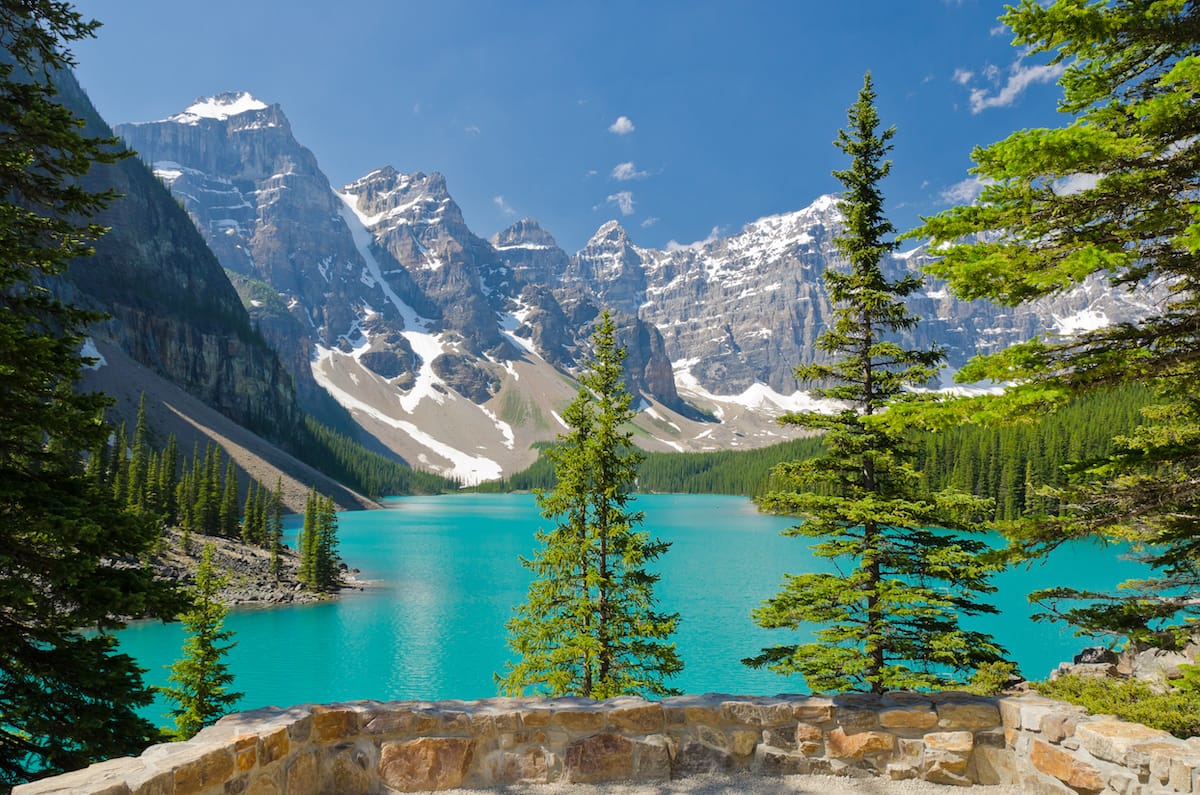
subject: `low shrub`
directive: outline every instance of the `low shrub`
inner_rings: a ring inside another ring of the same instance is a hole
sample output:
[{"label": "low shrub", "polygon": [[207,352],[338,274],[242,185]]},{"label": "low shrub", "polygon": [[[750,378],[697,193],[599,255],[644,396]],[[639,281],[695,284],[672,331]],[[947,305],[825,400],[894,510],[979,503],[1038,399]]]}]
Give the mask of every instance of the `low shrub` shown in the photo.
[{"label": "low shrub", "polygon": [[1111,714],[1122,720],[1135,722],[1166,731],[1181,738],[1200,735],[1200,691],[1172,689],[1158,693],[1152,684],[1141,680],[1123,680],[1104,678],[1066,676],[1054,681],[1035,683],[1035,689],[1042,695],[1080,705],[1093,714]]}]

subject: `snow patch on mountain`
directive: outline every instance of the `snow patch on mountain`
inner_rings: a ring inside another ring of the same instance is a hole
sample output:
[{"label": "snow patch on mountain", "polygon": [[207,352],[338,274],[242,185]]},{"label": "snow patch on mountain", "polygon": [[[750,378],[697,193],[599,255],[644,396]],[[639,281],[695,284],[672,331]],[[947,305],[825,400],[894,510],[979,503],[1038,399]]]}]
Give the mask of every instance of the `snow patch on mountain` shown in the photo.
[{"label": "snow patch on mountain", "polygon": [[531,339],[519,336],[515,332],[523,325],[531,310],[527,305],[518,301],[518,307],[513,311],[501,313],[498,320],[499,327],[507,339],[520,349],[536,357],[541,358],[537,352],[534,344]]},{"label": "snow patch on mountain", "polygon": [[400,404],[406,412],[411,414],[423,399],[429,398],[440,404],[444,401],[445,392],[441,380],[432,369],[432,362],[446,350],[441,336],[429,332],[427,325],[408,304],[394,292],[382,274],[382,269],[370,247],[372,238],[357,209],[357,197],[351,193],[334,193],[342,202],[341,214],[349,229],[355,246],[362,257],[370,276],[375,280],[390,303],[395,307],[402,317],[405,329],[401,333],[409,342],[414,352],[421,360],[416,383],[407,394],[400,396]]},{"label": "snow patch on mountain", "polygon": [[94,359],[94,363],[84,365],[84,369],[93,370],[97,370],[107,364],[107,360],[99,351],[92,337],[86,337],[80,351],[81,356],[87,358]]},{"label": "snow patch on mountain", "polygon": [[1099,330],[1111,324],[1110,318],[1101,311],[1094,308],[1087,308],[1065,317],[1055,317],[1055,328],[1058,333],[1065,335],[1072,335]]},{"label": "snow patch on mountain", "polygon": [[446,476],[457,478],[466,485],[475,485],[483,481],[499,479],[503,472],[500,464],[486,457],[464,452],[440,441],[411,422],[391,416],[339,387],[329,375],[323,365],[332,361],[337,352],[323,346],[317,346],[317,357],[313,369],[314,378],[337,402],[350,411],[359,412],[405,433],[415,442],[452,464],[449,468],[437,467],[426,459],[421,461]]},{"label": "snow patch on mountain", "polygon": [[515,442],[515,435],[512,426],[498,417],[494,412],[483,406],[478,406],[481,412],[490,419],[496,429],[500,432],[504,439],[504,444],[507,449],[513,450]]},{"label": "snow patch on mountain", "polygon": [[166,121],[192,125],[198,124],[203,119],[223,120],[247,112],[266,109],[269,105],[257,99],[247,92],[221,94],[211,97],[199,98],[190,106],[180,113],[170,117]]},{"label": "snow patch on mountain", "polygon": [[685,360],[674,363],[674,374],[681,395],[701,398],[713,402],[739,406],[752,410],[776,414],[810,411],[832,414],[842,410],[845,406],[837,401],[816,398],[806,391],[797,391],[789,395],[780,394],[765,384],[755,383],[740,393],[732,395],[719,395],[706,390],[690,371],[690,367],[697,364],[699,360]]}]

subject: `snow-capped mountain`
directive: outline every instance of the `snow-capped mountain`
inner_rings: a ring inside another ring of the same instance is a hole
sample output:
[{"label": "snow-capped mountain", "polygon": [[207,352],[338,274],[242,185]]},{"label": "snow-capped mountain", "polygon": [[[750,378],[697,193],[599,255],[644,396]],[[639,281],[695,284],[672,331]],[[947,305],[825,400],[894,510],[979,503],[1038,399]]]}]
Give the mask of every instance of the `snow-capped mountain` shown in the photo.
[{"label": "snow-capped mountain", "polygon": [[[115,129],[183,203],[307,395],[325,391],[348,409],[365,428],[412,464],[472,480],[497,477],[532,461],[531,442],[551,438],[563,428],[557,414],[575,393],[570,376],[601,307],[614,311],[628,355],[629,386],[641,396],[639,444],[658,449],[709,449],[783,439],[772,420],[779,412],[808,405],[792,376],[792,367],[815,358],[814,342],[832,316],[821,273],[840,264],[832,243],[841,222],[835,197],[823,196],[802,210],[759,219],[735,234],[665,251],[638,247],[616,220],[603,225],[582,250],[570,256],[534,219],[524,219],[487,241],[470,231],[441,174],[404,174],[385,166],[341,188],[331,187],[312,153],[297,142],[281,109],[242,92],[200,99],[180,113],[158,122],[120,125]],[[954,299],[941,284],[931,283],[910,304],[922,321],[909,342],[944,344],[955,367],[976,351],[996,349],[1040,331],[1068,331],[1138,313],[1136,302],[1096,284],[1054,302],[1016,310]],[[894,256],[888,266],[898,272],[919,268],[929,254],[919,249]]]}]

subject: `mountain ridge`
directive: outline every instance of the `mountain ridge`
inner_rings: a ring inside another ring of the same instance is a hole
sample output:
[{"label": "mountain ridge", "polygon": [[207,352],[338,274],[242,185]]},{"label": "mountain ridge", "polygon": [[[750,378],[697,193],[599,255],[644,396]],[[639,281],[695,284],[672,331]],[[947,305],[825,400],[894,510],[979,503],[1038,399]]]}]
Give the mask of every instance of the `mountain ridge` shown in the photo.
[{"label": "mountain ridge", "polygon": [[[651,449],[710,449],[712,444],[757,445],[784,438],[768,426],[785,407],[810,404],[792,375],[793,367],[819,358],[814,342],[832,318],[821,274],[829,267],[845,267],[833,244],[841,226],[836,195],[821,195],[799,210],[757,218],[732,234],[663,249],[636,246],[618,220],[605,221],[580,251],[569,255],[535,219],[524,218],[486,240],[471,231],[442,174],[435,171],[405,174],[385,165],[337,189],[328,182],[313,154],[294,139],[282,109],[241,91],[198,101],[166,120],[116,126],[130,147],[160,159],[150,164],[183,203],[225,267],[267,283],[295,319],[288,333],[269,329],[298,383],[313,382],[330,394],[381,442],[412,463],[471,480],[498,476],[531,459],[530,444],[551,438],[560,427],[551,420],[576,389],[572,380],[601,307],[614,311],[627,358],[628,386],[644,407],[639,443]],[[1055,301],[1015,308],[959,300],[932,279],[908,303],[923,321],[902,341],[909,346],[943,345],[954,369],[976,352],[989,351],[1042,332],[1122,319],[1139,310],[1136,301],[1091,284]],[[893,277],[915,272],[933,255],[919,247],[889,257],[884,266]]]}]

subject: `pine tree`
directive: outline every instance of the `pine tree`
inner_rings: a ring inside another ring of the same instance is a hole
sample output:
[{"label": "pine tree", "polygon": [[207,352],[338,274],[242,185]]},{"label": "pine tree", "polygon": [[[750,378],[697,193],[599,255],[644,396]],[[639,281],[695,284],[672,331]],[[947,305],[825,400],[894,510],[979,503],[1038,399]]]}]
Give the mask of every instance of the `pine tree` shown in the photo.
[{"label": "pine tree", "polygon": [[318,515],[317,502],[318,496],[314,488],[309,493],[306,499],[304,517],[297,541],[299,560],[298,579],[306,588],[315,589],[315,558]]},{"label": "pine tree", "polygon": [[116,432],[113,454],[111,458],[111,479],[113,495],[118,502],[126,502],[128,494],[129,462],[128,455],[128,442],[127,431],[125,423],[121,423]]},{"label": "pine tree", "polygon": [[281,478],[277,476],[277,481],[274,492],[270,496],[265,511],[266,518],[265,522],[267,541],[271,553],[270,562],[270,570],[274,579],[279,580],[282,570],[283,532],[283,494]]},{"label": "pine tree", "polygon": [[243,543],[254,544],[258,530],[255,522],[256,508],[259,497],[259,487],[257,481],[250,481],[242,511],[241,536]]},{"label": "pine tree", "polygon": [[1192,0],[1059,0],[1047,3],[1025,0],[1009,8],[1002,20],[1015,32],[1014,45],[1064,65],[1060,109],[1074,118],[1062,128],[1023,130],[974,153],[975,171],[987,185],[975,204],[943,212],[912,233],[942,248],[943,258],[932,267],[962,298],[986,297],[1009,305],[1068,291],[1087,279],[1104,279],[1115,289],[1142,291],[1153,283],[1166,294],[1144,318],[1066,337],[1038,338],[969,364],[962,377],[1021,383],[988,405],[971,405],[969,412],[1005,414],[1027,407],[1054,408],[1072,396],[1130,382],[1148,384],[1155,399],[1141,428],[1116,440],[1119,448],[1109,459],[1075,465],[1072,485],[1047,493],[1063,514],[1025,522],[1011,531],[1015,556],[1039,557],[1072,538],[1101,538],[1132,542],[1157,573],[1112,593],[1052,589],[1035,595],[1049,611],[1088,632],[1104,630],[1139,640],[1172,624],[1183,627],[1200,614],[1200,577],[1194,564],[1200,538],[1200,406],[1195,387],[1200,371],[1200,141],[1200,5]]},{"label": "pine tree", "polygon": [[[158,732],[134,711],[151,700],[134,660],[118,652],[111,630],[121,625],[121,616],[175,613],[169,586],[139,567],[125,565],[151,549],[157,536],[153,524],[126,512],[110,490],[84,474],[83,452],[100,450],[111,430],[100,419],[109,401],[101,395],[75,392],[84,361],[80,353],[87,327],[101,318],[64,303],[50,289],[69,266],[87,268],[92,243],[104,230],[89,221],[115,197],[87,191],[80,180],[93,164],[115,161],[116,141],[83,135],[80,121],[56,100],[53,75],[73,64],[69,43],[91,36],[95,27],[64,3],[0,1],[4,53],[0,58],[0,289],[0,618],[0,791],[30,778],[78,768],[103,758],[138,753]],[[81,626],[99,630],[82,635]]]},{"label": "pine tree", "polygon": [[183,656],[170,666],[169,686],[162,688],[162,694],[178,705],[171,713],[176,725],[176,739],[186,740],[230,711],[243,694],[229,691],[234,678],[223,659],[237,643],[231,642],[234,633],[223,628],[227,612],[218,595],[227,578],[215,571],[213,561],[214,546],[210,543],[204,546],[200,563],[196,571],[191,608],[180,617],[188,634],[183,647]]},{"label": "pine tree", "polygon": [[127,492],[127,501],[130,508],[139,511],[145,510],[148,485],[148,457],[150,453],[149,435],[146,411],[146,395],[142,393],[136,418],[135,430],[131,445],[131,454]]},{"label": "pine tree", "polygon": [[161,500],[160,511],[168,523],[178,523],[178,508],[177,495],[179,459],[178,442],[173,433],[168,438],[167,445],[160,460],[160,465],[158,475],[158,490]]},{"label": "pine tree", "polygon": [[335,505],[331,496],[319,497],[317,504],[318,516],[313,566],[314,583],[316,589],[325,592],[335,590],[339,584],[338,566],[340,559],[337,553],[337,530],[338,524]]},{"label": "pine tree", "polygon": [[[300,563],[298,579],[309,590],[323,592],[336,590],[340,583],[338,571],[336,506],[331,498],[323,496],[314,489],[308,495],[302,529],[298,538]],[[273,519],[272,534],[279,540],[282,535],[282,517],[280,512],[278,521]],[[276,565],[280,549],[273,546],[272,564]],[[277,490],[281,490],[281,483],[277,483]]]},{"label": "pine tree", "polygon": [[227,463],[223,489],[219,512],[219,535],[228,538],[234,538],[238,533],[239,516],[238,489],[235,464],[231,457]]},{"label": "pine tree", "polygon": [[941,350],[907,350],[887,338],[916,324],[902,300],[922,285],[918,276],[889,281],[880,268],[881,258],[895,247],[879,184],[891,169],[886,157],[895,128],[881,131],[869,72],[855,104],[848,111],[848,129],[840,130],[835,145],[851,158],[850,168],[833,173],[845,187],[839,206],[846,228],[834,242],[849,264],[846,271],[828,269],[825,274],[834,308],[834,324],[818,338],[817,345],[832,361],[796,368],[799,381],[824,384],[813,393],[843,402],[847,408],[833,415],[804,411],[783,416],[782,423],[825,430],[826,456],[781,465],[776,473],[788,489],[770,493],[759,503],[764,510],[801,516],[805,521],[785,533],[815,539],[814,554],[837,562],[836,573],[787,574],[782,590],[754,612],[755,622],[769,629],[796,629],[805,624],[815,626],[813,642],[776,645],[743,662],[804,676],[809,687],[821,691],[937,688],[952,685],[960,673],[999,659],[1002,651],[989,636],[962,628],[959,617],[996,611],[976,599],[991,590],[982,542],[933,528],[971,529],[987,503],[964,494],[945,492],[924,498],[916,493],[917,475],[910,464],[916,452],[904,435],[877,421],[879,412],[904,397],[906,387],[928,383],[942,361]]},{"label": "pine tree", "polygon": [[633,447],[626,425],[632,418],[631,396],[625,389],[622,365],[626,353],[616,345],[614,323],[606,311],[593,337],[594,351],[576,398],[562,415],[569,429],[549,455],[554,463],[557,484],[550,492],[538,491],[538,503],[545,517],[559,521],[554,530],[537,532],[541,548],[523,564],[535,574],[527,600],[508,624],[509,645],[519,657],[497,680],[503,692],[516,695],[530,688],[539,693],[605,698],[621,694],[667,694],[674,692],[664,681],[683,669],[673,643],[666,642],[677,626],[678,615],[656,612],[653,588],[659,577],[646,568],[670,546],[637,529],[644,516],[629,505],[642,454]]}]

